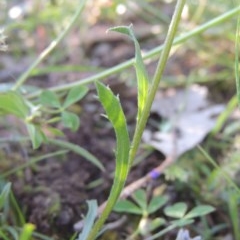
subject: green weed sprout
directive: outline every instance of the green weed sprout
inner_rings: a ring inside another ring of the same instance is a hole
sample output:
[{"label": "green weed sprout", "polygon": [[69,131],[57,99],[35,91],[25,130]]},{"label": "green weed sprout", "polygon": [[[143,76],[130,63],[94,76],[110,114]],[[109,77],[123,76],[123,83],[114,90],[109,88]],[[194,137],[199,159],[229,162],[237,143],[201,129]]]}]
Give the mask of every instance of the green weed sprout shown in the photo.
[{"label": "green weed sprout", "polygon": [[152,219],[150,217],[151,214],[155,212],[167,203],[168,199],[168,197],[164,196],[160,196],[158,195],[154,196],[148,201],[146,191],[142,190],[144,189],[140,189],[133,193],[132,198],[133,201],[127,200],[119,200],[114,207],[114,211],[121,213],[124,212],[141,216],[137,229],[134,232],[128,239],[134,239],[140,234],[145,237],[148,235],[157,228],[165,224],[166,220],[163,218],[159,218],[159,217]]},{"label": "green weed sprout", "polygon": [[161,56],[151,85],[148,87],[150,83],[146,71],[140,51],[138,43],[134,35],[131,27],[117,27],[109,30],[116,31],[127,35],[134,41],[135,47],[135,63],[136,73],[138,80],[138,109],[137,122],[133,139],[131,145],[129,139],[125,117],[119,99],[112,92],[109,88],[98,82],[96,83],[99,99],[105,110],[107,117],[112,124],[115,131],[117,141],[116,160],[116,167],[114,179],[109,198],[101,215],[92,228],[87,238],[79,237],[79,240],[94,240],[117,201],[123,188],[140,143],[143,132],[150,112],[151,106],[158,88],[168,57],[177,29],[185,2],[185,0],[179,0],[177,3],[174,14],[172,18]]}]

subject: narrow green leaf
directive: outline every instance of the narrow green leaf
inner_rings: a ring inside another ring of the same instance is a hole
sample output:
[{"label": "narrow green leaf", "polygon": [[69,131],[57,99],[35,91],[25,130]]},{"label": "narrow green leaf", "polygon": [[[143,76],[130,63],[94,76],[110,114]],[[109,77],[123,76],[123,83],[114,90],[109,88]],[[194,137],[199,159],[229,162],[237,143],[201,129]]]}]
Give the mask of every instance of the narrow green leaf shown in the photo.
[{"label": "narrow green leaf", "polygon": [[127,200],[121,200],[117,202],[116,205],[115,205],[113,210],[117,212],[122,212],[134,214],[141,215],[143,214],[143,210],[140,208],[135,204],[134,203]]},{"label": "narrow green leaf", "polygon": [[221,172],[222,177],[225,178],[225,179],[232,188],[236,190],[236,191],[240,196],[240,190],[237,184],[236,184],[228,173],[216,163],[214,159],[209,155],[207,151],[203,149],[199,144],[198,146],[197,146],[200,151],[203,155],[214,167],[215,168],[220,172]]},{"label": "narrow green leaf", "polygon": [[29,109],[23,97],[19,93],[12,91],[7,91],[9,92],[1,93],[0,94],[0,115],[7,115],[11,114],[16,116],[22,119],[24,119],[28,116],[29,112]]},{"label": "narrow green leaf", "polygon": [[232,226],[234,234],[234,239],[240,239],[240,235],[239,226],[240,226],[239,221],[239,210],[238,212],[239,204],[239,197],[238,193],[230,188],[228,191],[228,201],[227,201],[229,213],[230,219],[231,217]]},{"label": "narrow green leaf", "polygon": [[202,205],[198,206],[192,209],[184,218],[186,219],[190,219],[202,216],[210,213],[214,211],[215,209],[214,207],[207,205]]},{"label": "narrow green leaf", "polygon": [[116,166],[115,171],[114,180],[108,200],[106,205],[100,217],[94,226],[88,237],[88,240],[95,239],[96,235],[100,230],[108,216],[109,215],[118,199],[123,188],[128,174],[129,168],[128,157],[129,159],[130,142],[127,128],[126,119],[121,106],[119,99],[113,94],[111,90],[102,84],[103,83],[96,82],[97,91],[98,93],[99,99],[105,111],[108,118],[112,124],[114,128],[116,136],[117,141],[116,158]]},{"label": "narrow green leaf", "polygon": [[134,42],[135,50],[135,67],[138,83],[138,112],[137,119],[140,119],[143,109],[145,105],[148,93],[149,83],[149,79],[143,60],[139,44],[136,38],[132,29],[132,28],[131,24],[130,26],[121,26],[110,28],[109,31],[113,31],[125,34]]},{"label": "narrow green leaf", "polygon": [[61,119],[65,127],[69,128],[73,131],[77,131],[80,125],[80,121],[78,116],[74,113],[68,112],[69,111],[64,111],[63,113],[62,111]]},{"label": "narrow green leaf", "polygon": [[33,232],[35,228],[35,226],[33,224],[29,223],[28,223],[24,225],[22,232],[20,236],[20,240],[30,240]]},{"label": "narrow green leaf", "polygon": [[186,203],[182,202],[178,203],[177,203],[171,206],[166,207],[164,210],[164,212],[167,216],[175,218],[180,218],[184,217],[185,214],[187,210],[187,206]]},{"label": "narrow green leaf", "polygon": [[168,199],[168,197],[164,196],[154,196],[151,200],[148,207],[147,211],[149,214],[153,213],[159,209],[164,205],[167,203]]},{"label": "narrow green leaf", "polygon": [[99,159],[98,159],[93,155],[85,149],[75,144],[61,140],[53,139],[49,139],[49,142],[55,145],[63,148],[68,149],[85,158],[85,159],[93,164],[98,167],[101,171],[105,171],[105,169],[103,165],[100,161]]},{"label": "narrow green leaf", "polygon": [[118,180],[123,180],[126,175],[128,171],[128,158],[130,146],[130,142],[127,128],[126,119],[124,114],[119,100],[118,97],[114,96],[114,95],[110,89],[99,82],[96,82],[97,91],[98,93],[99,99],[105,110],[107,116],[109,120],[112,124],[114,128],[116,135],[117,140],[116,161],[116,173]]},{"label": "narrow green leaf", "polygon": [[56,108],[60,108],[61,106],[61,104],[57,95],[53,92],[49,90],[46,90],[42,92],[40,96],[40,102],[42,105]]},{"label": "narrow green leaf", "polygon": [[8,199],[11,189],[11,183],[6,183],[8,184],[5,184],[2,191],[0,195],[0,209],[1,211],[5,203],[7,203]]},{"label": "narrow green leaf", "polygon": [[[24,163],[20,165],[10,169],[11,170],[5,171],[0,173],[2,177],[6,178],[13,174],[17,173],[17,172],[26,168],[39,162],[40,161],[47,159],[53,158],[58,156],[67,154],[69,152],[66,150],[59,150],[61,151],[52,152],[48,154],[41,155],[36,157],[30,158],[29,161],[27,161]],[[11,198],[11,201],[15,201],[16,203],[16,200],[14,200],[14,195],[12,200]],[[18,212],[18,217],[20,217],[20,212]],[[24,223],[24,218],[22,215],[22,217]]]},{"label": "narrow green leaf", "polygon": [[79,101],[87,94],[88,90],[89,89],[85,86],[76,86],[78,87],[71,88],[71,89],[68,94],[64,102],[63,107],[64,108],[66,108],[75,103],[78,101]]},{"label": "narrow green leaf", "polygon": [[91,201],[87,201],[88,207],[88,211],[87,215],[84,219],[84,225],[83,230],[79,235],[77,239],[78,240],[86,240],[93,226],[95,218],[96,218],[97,214],[97,204],[96,200],[89,200]]}]

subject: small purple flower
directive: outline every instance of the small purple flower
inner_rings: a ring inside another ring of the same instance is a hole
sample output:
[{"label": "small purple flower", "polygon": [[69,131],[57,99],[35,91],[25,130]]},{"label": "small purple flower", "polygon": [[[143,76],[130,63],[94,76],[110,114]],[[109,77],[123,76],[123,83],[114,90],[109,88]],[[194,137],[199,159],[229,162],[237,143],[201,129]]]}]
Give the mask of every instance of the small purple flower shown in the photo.
[{"label": "small purple flower", "polygon": [[193,238],[190,237],[189,232],[188,230],[184,229],[180,229],[178,233],[177,238],[176,240],[199,240],[203,239],[199,236],[197,236]]}]

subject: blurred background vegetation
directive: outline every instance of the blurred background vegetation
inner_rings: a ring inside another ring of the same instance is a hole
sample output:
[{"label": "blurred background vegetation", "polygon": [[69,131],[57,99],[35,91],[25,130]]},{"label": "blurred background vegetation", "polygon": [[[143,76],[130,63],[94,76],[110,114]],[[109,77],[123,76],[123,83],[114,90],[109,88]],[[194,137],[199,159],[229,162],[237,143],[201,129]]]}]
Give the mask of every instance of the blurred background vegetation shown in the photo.
[{"label": "blurred background vegetation", "polygon": [[[238,187],[240,183],[239,159],[240,161],[239,112],[237,107],[235,77],[236,34],[237,17],[235,16],[180,44],[174,46],[161,83],[161,89],[184,88],[197,84],[207,87],[211,103],[220,103],[225,105],[225,109],[218,119],[216,125],[201,144],[203,148],[210,156],[204,155],[197,147],[182,155],[173,165],[166,169],[160,181],[163,188],[168,190],[163,194],[170,195],[170,203],[183,201],[191,206],[201,203],[209,204],[217,208],[214,213],[200,219],[188,228],[196,235],[200,235],[205,239],[213,239],[236,240],[240,239],[239,228],[239,203],[240,195],[226,180],[223,176],[225,172]],[[127,60],[134,56],[134,49],[131,42],[114,34],[106,34],[107,28],[119,25],[132,25],[144,53],[157,47],[164,41],[176,1],[168,0],[155,1],[151,0],[88,0],[84,10],[80,17],[69,33],[50,55],[34,69],[21,90],[24,95],[35,103],[39,99],[29,97],[33,92],[43,89],[52,88],[80,80],[110,68]],[[59,0],[39,1],[29,0],[22,1],[6,0],[0,0],[0,28],[4,30],[3,35],[4,41],[0,42],[1,46],[8,47],[0,55],[0,93],[9,90],[21,75],[49,44],[59,36],[69,23],[78,5],[78,1],[71,0],[67,1]],[[44,147],[34,153],[30,145],[20,141],[7,141],[23,134],[21,124],[15,120],[3,118],[0,121],[0,175],[11,168],[24,164],[25,160],[48,153],[52,150]],[[188,32],[218,16],[231,10],[240,4],[235,1],[215,0],[211,1],[203,0],[188,0],[184,9],[179,29],[179,35]],[[136,95],[135,89],[136,83],[133,70],[128,68],[102,80],[115,86],[114,91],[127,98]],[[34,224],[44,222],[41,226],[37,226],[37,231],[49,233],[53,239],[63,239],[62,236],[71,235],[73,230],[68,226],[63,234],[54,223],[55,216],[60,212],[58,202],[62,200],[55,194],[53,202],[48,208],[50,217],[44,216],[50,226],[44,230],[45,219],[33,219]],[[23,182],[29,177],[28,167],[23,171],[17,172],[10,178],[6,178],[2,181],[11,180],[16,191],[16,198],[21,208],[23,217],[26,222],[32,221],[29,217],[31,211],[25,196],[28,191],[33,193],[32,189],[17,190],[23,186]],[[81,117],[89,112],[97,116],[98,107],[94,107],[93,94],[81,105],[74,104],[71,109]],[[17,219],[20,214],[16,206],[17,212],[11,211],[9,225],[21,225]],[[150,77],[154,72],[156,61],[156,56],[146,60]],[[67,132],[63,132],[77,143],[82,126],[87,128],[87,121],[83,121],[79,131],[75,134]],[[149,126],[156,128],[155,121],[156,115],[150,117]],[[150,156],[158,160],[159,154],[152,149]],[[219,167],[214,167],[209,159],[211,155]],[[39,191],[42,186],[40,181],[39,185],[31,186]],[[115,236],[108,235],[106,239],[122,239]],[[30,175],[34,173],[35,164],[32,165]],[[163,239],[172,239],[171,233]],[[99,149],[107,147],[99,143]],[[128,117],[132,121],[131,110]],[[122,84],[127,86],[122,90]],[[93,92],[93,85],[89,87]],[[126,228],[128,235],[130,230]],[[67,194],[72,195],[70,190]],[[131,104],[127,103],[126,108]]]}]

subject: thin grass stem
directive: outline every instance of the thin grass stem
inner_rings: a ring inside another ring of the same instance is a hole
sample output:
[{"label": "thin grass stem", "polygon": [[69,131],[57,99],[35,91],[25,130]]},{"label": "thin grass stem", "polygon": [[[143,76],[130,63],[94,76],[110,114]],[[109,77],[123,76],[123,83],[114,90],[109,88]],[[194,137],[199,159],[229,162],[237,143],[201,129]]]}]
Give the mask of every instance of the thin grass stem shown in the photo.
[{"label": "thin grass stem", "polygon": [[34,68],[40,64],[56,47],[65,37],[72,27],[77,20],[81,13],[84,7],[86,0],[81,0],[80,3],[80,4],[77,10],[69,24],[63,32],[58,36],[56,40],[52,41],[51,43],[39,56],[30,66],[20,77],[12,88],[12,90],[16,91],[19,87],[20,87],[26,82],[28,78],[31,74]]},{"label": "thin grass stem", "polygon": [[169,27],[169,29],[165,42],[163,46],[163,50],[158,63],[149,92],[148,97],[141,116],[137,125],[136,128],[134,135],[130,152],[129,161],[130,166],[131,166],[133,162],[140,143],[143,132],[150,113],[151,107],[157,91],[158,89],[159,84],[162,77],[165,66],[173,43],[174,37],[176,35],[178,24],[179,24],[183,8],[185,4],[185,0],[179,0],[177,3],[173,17]]},{"label": "thin grass stem", "polygon": [[[136,154],[139,144],[141,140],[141,137],[147,121],[151,107],[156,92],[167,61],[174,37],[175,36],[182,12],[186,0],[178,0],[176,6],[169,28],[164,45],[163,46],[163,51],[159,60],[156,71],[151,88],[150,89],[148,97],[142,113],[140,117],[139,122],[136,127],[134,137],[131,146],[132,146],[129,154],[128,165],[128,171],[125,175],[121,177],[121,182],[125,182],[129,171]],[[100,217],[95,224],[92,229],[88,237],[87,236],[87,240],[94,240],[105,221],[112,210],[117,200],[120,195],[121,191],[116,194],[112,194],[109,198],[105,207]]]}]

